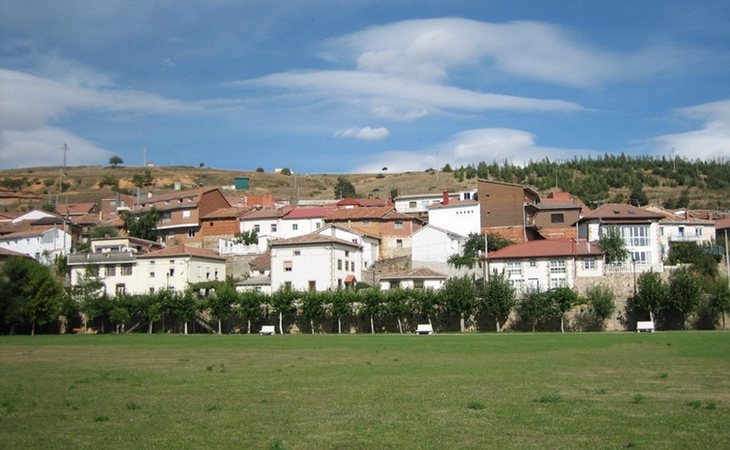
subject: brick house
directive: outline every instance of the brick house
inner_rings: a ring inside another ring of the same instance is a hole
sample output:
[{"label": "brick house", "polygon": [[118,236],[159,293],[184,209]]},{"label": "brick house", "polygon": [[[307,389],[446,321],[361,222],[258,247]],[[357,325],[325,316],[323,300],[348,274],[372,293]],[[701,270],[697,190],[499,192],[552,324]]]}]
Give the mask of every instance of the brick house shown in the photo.
[{"label": "brick house", "polygon": [[225,239],[230,240],[236,233],[240,232],[240,219],[247,213],[253,209],[252,207],[225,207],[214,211],[202,217],[200,221],[201,225],[202,244],[203,248],[213,249],[214,250],[219,248],[219,239]]}]

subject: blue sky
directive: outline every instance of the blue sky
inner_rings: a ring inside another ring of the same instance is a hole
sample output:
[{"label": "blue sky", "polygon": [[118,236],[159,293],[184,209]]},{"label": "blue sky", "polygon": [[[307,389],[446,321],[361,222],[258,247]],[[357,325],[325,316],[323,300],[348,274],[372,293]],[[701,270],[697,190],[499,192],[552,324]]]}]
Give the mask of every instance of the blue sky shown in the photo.
[{"label": "blue sky", "polygon": [[110,155],[120,155],[128,165],[141,165],[146,145],[149,160],[159,165],[199,165],[240,170],[287,167],[301,173],[423,170],[486,160],[521,162],[549,157],[554,160],[622,152],[633,155],[660,155],[707,159],[730,157],[730,1],[458,1],[228,1],[6,0],[0,10],[0,168],[60,165],[63,143],[69,144],[69,165],[107,164]]}]

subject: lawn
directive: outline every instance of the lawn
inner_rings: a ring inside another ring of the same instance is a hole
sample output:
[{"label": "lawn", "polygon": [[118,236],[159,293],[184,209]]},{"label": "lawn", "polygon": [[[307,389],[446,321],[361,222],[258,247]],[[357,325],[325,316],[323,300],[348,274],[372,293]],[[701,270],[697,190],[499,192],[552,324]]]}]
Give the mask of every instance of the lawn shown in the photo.
[{"label": "lawn", "polygon": [[416,336],[383,335],[189,336],[169,335],[25,336],[0,337],[0,448],[317,448],[729,448],[730,439],[730,332],[686,332],[682,333],[651,333],[491,334]]}]

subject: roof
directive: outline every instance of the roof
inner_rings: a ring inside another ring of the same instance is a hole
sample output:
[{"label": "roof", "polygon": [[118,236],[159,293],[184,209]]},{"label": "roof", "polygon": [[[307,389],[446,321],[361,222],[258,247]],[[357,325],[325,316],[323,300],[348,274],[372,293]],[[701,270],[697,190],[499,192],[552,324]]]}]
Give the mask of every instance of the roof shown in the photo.
[{"label": "roof", "polygon": [[570,239],[555,239],[530,241],[520,244],[511,245],[502,249],[487,255],[488,260],[533,258],[546,257],[571,256],[599,256],[605,254],[602,250],[596,243],[592,243],[585,240]]},{"label": "roof", "polygon": [[709,225],[713,225],[716,223],[714,221],[695,218],[687,215],[680,215],[663,209],[657,206],[649,206],[645,208],[643,208],[649,211],[658,213],[663,215],[665,217],[659,220],[664,223],[691,224],[699,225],[704,224]]},{"label": "roof", "polygon": [[248,263],[251,269],[256,270],[263,271],[271,269],[271,252],[267,252],[257,256]]},{"label": "roof", "polygon": [[324,219],[328,221],[343,220],[419,220],[412,216],[397,212],[391,205],[386,207],[347,208],[340,208],[334,211]]},{"label": "roof", "polygon": [[166,201],[179,199],[193,197],[198,197],[204,193],[216,188],[206,190],[198,189],[182,191],[177,191],[170,193],[155,195],[147,197],[140,197],[139,202],[141,204],[154,203],[162,201]]},{"label": "roof", "polygon": [[459,239],[467,239],[467,236],[439,227],[429,223],[413,233],[413,235],[421,232],[425,230],[432,229],[442,233],[448,235],[455,237]]},{"label": "roof", "polygon": [[360,236],[373,238],[379,240],[382,238],[377,234],[371,232],[358,229],[346,226],[342,224],[328,224],[318,230],[321,234],[325,230],[332,228],[338,229],[355,234]]},{"label": "roof", "polygon": [[243,215],[240,219],[243,220],[274,219],[279,218],[283,216],[294,208],[293,206],[288,206],[283,208],[272,208],[254,209]]},{"label": "roof", "polygon": [[63,216],[70,215],[84,215],[89,213],[96,207],[96,203],[92,202],[87,202],[83,203],[63,204],[58,204],[55,212]]},{"label": "roof", "polygon": [[443,193],[430,193],[428,194],[418,194],[404,195],[400,195],[395,198],[395,201],[403,200],[422,199],[439,199],[443,197]]},{"label": "roof", "polygon": [[477,182],[496,184],[506,186],[519,187],[526,191],[530,192],[532,194],[537,198],[538,202],[541,201],[541,197],[537,188],[526,185],[505,182],[493,180],[489,180],[480,178]]},{"label": "roof", "polygon": [[608,220],[658,220],[664,218],[663,214],[658,213],[626,204],[605,204],[585,215],[582,220],[589,220],[593,219]]},{"label": "roof", "polygon": [[347,206],[370,207],[383,207],[388,205],[388,201],[383,199],[375,198],[364,198],[360,199],[350,198],[343,198],[335,204],[338,206]]},{"label": "roof", "polygon": [[360,248],[359,244],[349,241],[322,234],[315,232],[306,235],[285,239],[270,241],[270,246],[303,245],[311,245],[331,243],[335,243],[355,248]]},{"label": "roof", "polygon": [[158,258],[186,256],[192,256],[213,259],[224,260],[227,258],[220,256],[217,252],[210,250],[201,248],[185,246],[183,243],[178,245],[173,246],[160,250],[151,252],[144,255],[140,255],[139,258]]},{"label": "roof", "polygon": [[321,207],[297,207],[286,214],[283,218],[285,220],[308,219],[311,218],[323,218],[331,213],[336,210],[336,206],[323,206]]},{"label": "roof", "polygon": [[391,273],[382,275],[380,277],[381,280],[399,279],[445,279],[448,277],[446,275],[428,268],[417,268],[411,270]]},{"label": "roof", "polygon": [[100,222],[99,218],[97,214],[85,214],[83,215],[79,215],[70,217],[70,221],[75,224],[83,225],[84,224],[97,224]]},{"label": "roof", "polygon": [[456,200],[450,199],[446,205],[442,202],[436,203],[429,205],[428,209],[440,209],[460,207],[473,206],[478,206],[479,202],[475,200]]},{"label": "roof", "polygon": [[48,231],[54,229],[54,227],[50,227],[46,228],[39,228],[26,231],[21,231],[7,234],[0,236],[0,240],[13,239],[18,239],[34,237],[43,235]]},{"label": "roof", "polygon": [[7,249],[3,247],[0,247],[0,258],[5,259],[3,258],[16,257],[21,257],[30,259],[34,259],[32,257],[26,254]]},{"label": "roof", "polygon": [[237,282],[235,286],[267,286],[271,284],[271,280],[270,276],[263,275],[251,277],[245,280]]},{"label": "roof", "polygon": [[211,212],[200,219],[206,220],[223,219],[235,219],[241,217],[253,209],[250,207],[224,207]]},{"label": "roof", "polygon": [[715,222],[715,229],[718,230],[722,230],[730,228],[730,217],[726,217]]}]

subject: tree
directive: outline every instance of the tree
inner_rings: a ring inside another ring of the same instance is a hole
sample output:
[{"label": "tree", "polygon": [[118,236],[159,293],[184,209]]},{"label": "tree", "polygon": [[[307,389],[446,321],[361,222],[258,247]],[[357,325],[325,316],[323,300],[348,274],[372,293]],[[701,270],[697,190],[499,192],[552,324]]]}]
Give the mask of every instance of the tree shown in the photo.
[{"label": "tree", "polygon": [[663,309],[663,316],[668,319],[673,320],[676,325],[680,328],[684,328],[686,323],[687,317],[693,313],[699,305],[702,295],[702,287],[695,275],[689,270],[685,268],[681,268],[672,273],[669,280],[669,290],[666,303]]},{"label": "tree", "polygon": [[140,188],[154,184],[154,177],[153,177],[150,169],[144,169],[143,174],[135,174],[132,178],[132,182],[136,187]]},{"label": "tree", "polygon": [[427,319],[429,324],[433,327],[432,320],[432,316],[437,313],[440,299],[440,294],[432,289],[416,289],[411,292],[413,297],[412,304],[415,312],[416,312]]},{"label": "tree", "polygon": [[167,300],[167,304],[163,305],[164,309],[170,312],[183,321],[184,325],[184,334],[188,335],[188,322],[193,321],[201,308],[201,302],[198,300],[197,295],[192,289],[188,289],[181,293],[177,292],[169,298]]},{"label": "tree", "polygon": [[468,276],[449,278],[446,282],[441,291],[442,298],[447,312],[454,314],[458,314],[460,318],[460,331],[465,333],[465,321],[467,317],[471,315],[477,305],[477,299],[478,291],[472,279]]},{"label": "tree", "polygon": [[560,327],[561,333],[564,332],[564,323],[565,315],[574,305],[578,304],[579,298],[577,294],[573,289],[566,287],[559,287],[548,292],[548,297],[553,308],[560,319]]},{"label": "tree", "polygon": [[507,320],[516,303],[515,296],[515,291],[504,273],[494,272],[484,284],[480,294],[480,311],[487,314],[495,319],[496,332],[502,332],[502,326]]},{"label": "tree", "polygon": [[119,164],[123,164],[124,162],[122,158],[116,155],[113,156],[109,158],[109,164],[116,168]]},{"label": "tree", "polygon": [[608,226],[602,228],[602,232],[598,244],[605,254],[606,263],[619,263],[624,261],[628,258],[629,253],[617,227]]},{"label": "tree", "polygon": [[648,198],[644,191],[643,191],[641,183],[635,183],[631,188],[629,196],[629,204],[639,207],[648,204]]},{"label": "tree", "polygon": [[720,278],[715,284],[712,290],[710,300],[710,307],[713,323],[717,321],[720,316],[722,319],[722,328],[725,328],[725,314],[730,313],[730,288],[726,279]]},{"label": "tree", "polygon": [[352,314],[353,305],[358,295],[352,290],[347,289],[333,292],[329,297],[330,309],[332,315],[337,318],[338,326],[338,334],[341,334],[342,330],[342,318]]},{"label": "tree", "polygon": [[256,291],[247,291],[240,294],[238,298],[238,307],[236,310],[236,314],[238,317],[247,321],[247,334],[250,334],[252,321],[259,319],[263,313],[261,307],[265,300],[263,294]]},{"label": "tree", "polygon": [[250,245],[258,243],[258,234],[254,229],[246,231],[234,233],[234,237],[233,241],[238,244]]},{"label": "tree", "polygon": [[272,308],[278,315],[280,333],[284,335],[283,320],[283,315],[292,312],[294,309],[294,302],[298,296],[298,293],[289,287],[285,286],[272,295],[270,299]]},{"label": "tree", "polygon": [[345,178],[341,176],[337,177],[337,182],[334,188],[334,192],[335,198],[354,198],[358,196],[355,188],[353,184]]},{"label": "tree", "polygon": [[91,238],[99,238],[118,237],[118,229],[113,226],[97,226],[92,229],[90,234]]},{"label": "tree", "polygon": [[216,290],[214,294],[208,297],[208,306],[212,315],[217,321],[218,334],[222,334],[222,321],[229,318],[231,314],[233,305],[238,303],[237,293],[233,287],[223,282]]},{"label": "tree", "polygon": [[660,273],[650,272],[644,272],[639,278],[637,284],[637,294],[633,301],[640,311],[650,314],[650,320],[654,321],[654,316],[662,307],[665,303],[668,295],[668,288],[661,278]]},{"label": "tree", "polygon": [[406,290],[398,288],[394,288],[387,291],[385,295],[386,311],[392,316],[396,318],[399,331],[400,334],[403,334],[402,318],[412,311],[409,304],[410,294],[410,290]]},{"label": "tree", "polygon": [[84,328],[88,328],[88,323],[97,320],[101,320],[101,332],[104,333],[104,320],[107,319],[113,307],[110,297],[106,294],[104,285],[94,271],[88,270],[86,274],[80,277],[76,284],[71,288],[71,295],[78,304],[83,315],[84,324]]},{"label": "tree", "polygon": [[371,334],[375,334],[374,323],[374,318],[381,316],[384,311],[383,299],[384,297],[382,292],[377,288],[369,288],[358,291],[362,308],[362,314],[369,317],[370,323]]},{"label": "tree", "polygon": [[608,286],[601,284],[590,287],[587,293],[587,302],[594,320],[602,327],[605,321],[610,318],[615,310],[615,297],[613,291]]},{"label": "tree", "polygon": [[134,214],[128,211],[122,211],[120,215],[124,225],[124,228],[129,236],[135,237],[152,241],[156,240],[158,236],[157,228],[156,229],[159,218],[154,208],[144,212]]},{"label": "tree", "polygon": [[453,170],[450,164],[447,163],[442,167],[441,171],[447,173],[453,172]]},{"label": "tree", "polygon": [[301,314],[303,319],[309,322],[311,333],[313,335],[315,330],[314,325],[314,320],[317,319],[322,318],[324,314],[324,306],[327,300],[326,298],[328,293],[321,293],[314,291],[312,291],[305,294],[302,299],[301,310]]},{"label": "tree", "polygon": [[550,299],[546,292],[534,290],[525,294],[517,305],[517,312],[520,318],[524,321],[531,324],[533,333],[535,331],[537,323],[551,317],[554,312]]},{"label": "tree", "polygon": [[484,252],[486,239],[488,251],[493,252],[512,244],[512,241],[504,238],[497,234],[488,233],[486,236],[478,233],[469,233],[463,247],[462,254],[455,254],[449,257],[447,261],[449,264],[457,268],[467,267],[471,269],[478,265],[481,267],[481,257]]},{"label": "tree", "polygon": [[291,169],[287,168],[283,168],[282,170],[281,168],[280,174],[288,176],[292,175],[292,173]]}]

